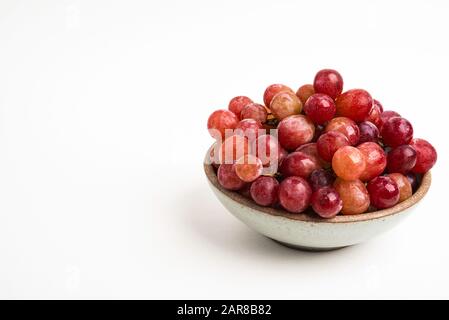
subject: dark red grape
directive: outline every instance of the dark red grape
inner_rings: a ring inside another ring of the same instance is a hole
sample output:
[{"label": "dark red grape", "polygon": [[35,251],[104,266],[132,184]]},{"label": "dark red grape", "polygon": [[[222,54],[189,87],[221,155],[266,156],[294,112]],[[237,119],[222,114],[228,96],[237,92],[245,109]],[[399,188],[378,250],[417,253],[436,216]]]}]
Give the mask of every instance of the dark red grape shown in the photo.
[{"label": "dark red grape", "polygon": [[343,202],[338,193],[333,187],[324,187],[315,191],[312,195],[311,200],[311,204],[313,209],[317,214],[323,218],[332,218],[336,216],[341,210],[343,206]]},{"label": "dark red grape", "polygon": [[330,186],[332,186],[335,180],[335,176],[331,173],[331,171],[323,169],[318,169],[313,171],[310,175],[308,179],[308,181],[313,191],[314,190],[315,191],[323,187]]},{"label": "dark red grape", "polygon": [[373,104],[372,96],[366,91],[362,89],[352,89],[341,94],[336,100],[337,115],[347,117],[357,122],[364,121],[368,116]]},{"label": "dark red grape", "polygon": [[378,122],[379,120],[379,124],[376,124],[380,132],[384,123],[388,121],[390,118],[395,117],[400,117],[400,116],[397,112],[389,110],[388,110],[381,113]]},{"label": "dark red grape", "polygon": [[412,188],[413,193],[414,192],[418,189],[419,185],[419,180],[416,174],[412,172],[408,172],[406,175],[406,176],[410,183]]},{"label": "dark red grape", "polygon": [[317,142],[317,148],[319,156],[325,161],[331,162],[334,154],[339,148],[350,145],[349,141],[345,135],[337,131],[329,131],[320,136]]},{"label": "dark red grape", "polygon": [[275,204],[278,200],[278,196],[279,184],[275,178],[267,176],[261,176],[254,181],[251,185],[250,192],[252,199],[258,204],[262,206],[271,206]]},{"label": "dark red grape", "polygon": [[384,143],[390,147],[394,147],[406,144],[410,142],[413,136],[413,128],[410,122],[404,118],[398,117],[392,117],[382,125],[381,133]]},{"label": "dark red grape", "polygon": [[297,152],[290,153],[283,161],[280,167],[280,172],[284,177],[295,176],[299,176],[307,179],[312,172],[313,171],[321,168],[316,158],[310,156],[304,153],[296,151]]},{"label": "dark red grape", "polygon": [[412,170],[413,172],[418,173],[425,173],[433,167],[437,160],[437,153],[434,147],[427,141],[423,139],[417,139],[413,139],[409,144],[416,150],[417,154],[417,158],[416,163]]},{"label": "dark red grape", "polygon": [[367,185],[367,189],[370,195],[370,200],[372,205],[378,209],[383,209],[391,207],[397,204],[400,196],[399,191],[398,185],[394,180],[387,176],[379,176],[371,180]]},{"label": "dark red grape", "polygon": [[287,178],[282,181],[279,187],[279,197],[280,203],[283,208],[293,213],[299,213],[305,210],[309,206],[311,197],[312,191],[308,183],[304,178],[292,176]]},{"label": "dark red grape", "polygon": [[221,164],[218,170],[217,175],[218,180],[221,186],[222,186],[226,189],[231,190],[238,190],[242,189],[245,185],[245,182],[240,179],[235,172],[233,164]]},{"label": "dark red grape", "polygon": [[326,95],[320,93],[316,93],[309,97],[304,106],[304,111],[309,118],[316,124],[323,124],[330,120],[334,117],[336,111],[336,107],[333,99]]},{"label": "dark red grape", "polygon": [[358,128],[359,126],[360,133],[360,137],[358,143],[360,144],[366,142],[373,142],[377,143],[379,139],[379,132],[378,128],[371,122],[369,121],[366,121],[359,123]]},{"label": "dark red grape", "polygon": [[417,159],[417,153],[414,148],[409,145],[402,145],[393,149],[388,153],[387,160],[387,168],[388,172],[393,173],[400,173],[404,174],[412,170],[416,163]]},{"label": "dark red grape", "polygon": [[318,72],[315,76],[313,86],[316,93],[322,93],[327,95],[331,97],[332,99],[336,99],[341,93],[343,89],[343,79],[341,75],[337,71],[330,69],[323,69]]}]

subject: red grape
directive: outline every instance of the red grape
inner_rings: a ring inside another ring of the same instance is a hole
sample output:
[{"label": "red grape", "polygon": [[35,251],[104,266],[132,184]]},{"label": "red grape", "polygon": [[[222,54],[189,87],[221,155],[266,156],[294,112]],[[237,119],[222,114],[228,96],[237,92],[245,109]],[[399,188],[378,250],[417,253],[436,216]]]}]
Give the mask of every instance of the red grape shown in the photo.
[{"label": "red grape", "polygon": [[280,167],[280,172],[284,177],[295,176],[299,176],[304,178],[308,178],[312,171],[316,170],[321,168],[321,167],[316,159],[308,155],[301,152],[296,151],[288,155],[283,161]]},{"label": "red grape", "polygon": [[412,195],[412,187],[410,182],[407,178],[407,177],[400,173],[392,173],[387,175],[389,177],[395,181],[398,186],[399,192],[399,201],[397,202],[401,202],[411,197]]},{"label": "red grape", "polygon": [[381,113],[378,121],[379,123],[375,125],[379,128],[379,131],[381,131],[383,124],[393,117],[400,117],[400,116],[397,112],[389,110],[388,110]]},{"label": "red grape", "polygon": [[275,137],[271,135],[262,135],[256,139],[253,145],[252,150],[254,150],[256,155],[262,162],[263,166],[268,166],[270,163],[279,161],[280,149],[279,143]]},{"label": "red grape", "polygon": [[310,119],[305,116],[301,115],[295,115],[286,118],[281,121],[278,126],[278,136],[279,142],[281,146],[288,150],[294,150],[303,144],[307,143],[311,141],[314,135],[315,128],[313,124]]},{"label": "red grape", "polygon": [[263,98],[264,102],[264,103],[266,107],[270,107],[271,102],[274,96],[279,93],[282,92],[288,91],[289,92],[293,92],[293,90],[287,86],[282,84],[273,84],[269,86],[265,90]]},{"label": "red grape", "polygon": [[377,143],[379,139],[379,132],[378,128],[371,122],[369,121],[366,121],[359,123],[358,128],[359,126],[360,133],[360,137],[358,143],[360,144],[366,142],[373,142]]},{"label": "red grape", "polygon": [[250,192],[252,199],[258,204],[262,206],[271,206],[275,204],[278,200],[279,183],[275,178],[266,176],[261,176],[254,181],[251,185]]},{"label": "red grape", "polygon": [[209,115],[207,126],[208,126],[208,130],[211,136],[216,139],[225,139],[225,131],[226,129],[230,130],[234,130],[237,125],[239,120],[235,114],[228,110],[218,110]]},{"label": "red grape", "polygon": [[358,179],[364,171],[366,166],[365,160],[363,155],[357,148],[350,146],[344,146],[336,151],[332,159],[332,167],[336,175],[341,178],[345,180],[354,180]]},{"label": "red grape", "polygon": [[283,208],[293,213],[299,213],[305,210],[309,206],[311,197],[312,191],[308,183],[304,178],[292,176],[287,178],[282,181],[279,187],[279,197],[280,203]]},{"label": "red grape", "polygon": [[237,190],[241,189],[245,186],[245,182],[240,179],[235,172],[233,164],[221,164],[218,170],[217,175],[218,180],[221,186],[222,186],[226,189],[231,190]]},{"label": "red grape", "polygon": [[388,172],[393,173],[400,173],[404,174],[413,169],[416,163],[417,159],[417,153],[415,149],[409,145],[402,145],[393,149],[388,153],[387,160],[387,168]]},{"label": "red grape", "polygon": [[413,136],[413,128],[410,122],[404,118],[398,117],[392,117],[382,125],[381,133],[383,140],[385,144],[391,147],[396,147],[401,145],[408,144],[411,140]]},{"label": "red grape", "polygon": [[387,176],[379,176],[371,180],[367,185],[367,189],[370,195],[370,201],[372,205],[378,209],[383,209],[391,207],[397,204],[399,200],[399,189],[397,184],[394,180]]},{"label": "red grape", "polygon": [[410,144],[417,152],[417,158],[416,163],[412,170],[413,172],[418,173],[425,173],[433,167],[437,160],[437,153],[435,149],[427,140],[421,139],[416,138],[411,141]]},{"label": "red grape", "polygon": [[301,113],[302,107],[302,103],[298,97],[292,92],[287,91],[285,92],[281,92],[275,95],[271,100],[270,109],[273,115],[276,119],[281,120],[289,116]]},{"label": "red grape", "polygon": [[341,94],[336,100],[337,115],[347,117],[357,122],[364,121],[368,116],[373,104],[372,96],[366,91],[362,89],[352,89]]},{"label": "red grape", "polygon": [[280,146],[279,145],[279,150],[278,163],[281,164],[283,160],[287,157],[289,153],[285,149]]},{"label": "red grape", "polygon": [[380,123],[380,116],[383,111],[383,108],[379,101],[375,99],[373,99],[373,104],[368,116],[365,120],[368,121],[372,122],[375,126],[379,127]]},{"label": "red grape", "polygon": [[406,176],[411,185],[412,189],[413,193],[414,192],[418,189],[419,185],[418,178],[417,174],[416,174],[412,172],[408,172],[405,176]]},{"label": "red grape", "polygon": [[304,105],[309,97],[315,93],[314,89],[312,84],[305,84],[298,89],[296,93],[297,97],[301,100],[302,104]]},{"label": "red grape", "polygon": [[336,107],[333,99],[328,96],[324,94],[317,93],[310,96],[304,106],[304,111],[309,118],[316,124],[323,124],[328,121],[332,119],[336,111]]},{"label": "red grape", "polygon": [[263,166],[261,160],[253,155],[245,155],[238,159],[234,165],[234,169],[238,177],[242,180],[246,182],[251,182],[257,179],[261,175],[263,170]]},{"label": "red grape", "polygon": [[360,136],[360,132],[359,128],[356,123],[352,120],[346,117],[337,117],[328,122],[324,130],[326,132],[333,131],[337,131],[345,135],[348,139],[351,145],[355,145],[358,143]]},{"label": "red grape", "polygon": [[368,181],[381,174],[382,174],[386,167],[387,163],[387,159],[384,150],[377,144],[373,142],[367,142],[360,144],[357,148],[362,154],[365,160],[366,164],[365,169],[360,176],[360,180],[364,181]]},{"label": "red grape", "polygon": [[334,154],[339,148],[350,145],[349,141],[345,135],[337,131],[329,131],[320,136],[317,142],[317,148],[319,156],[325,161],[331,162]]},{"label": "red grape", "polygon": [[251,99],[245,96],[237,96],[230,100],[229,104],[228,109],[232,112],[239,118],[240,118],[241,112],[244,107],[249,104],[254,102]]},{"label": "red grape", "polygon": [[313,171],[310,175],[308,179],[308,181],[313,191],[314,190],[315,191],[323,187],[330,186],[332,186],[335,180],[335,176],[331,173],[331,171],[323,169],[318,169]]},{"label": "red grape", "polygon": [[351,215],[363,213],[367,210],[370,204],[370,198],[365,186],[364,183],[359,180],[355,180],[349,181],[337,178],[334,183],[334,187],[340,196],[343,202],[343,207],[341,211],[344,215]]},{"label": "red grape", "polygon": [[343,89],[343,80],[341,75],[337,71],[330,69],[323,69],[318,72],[315,76],[313,86],[316,93],[321,93],[325,94],[329,96],[333,99],[336,99],[341,93]]},{"label": "red grape", "polygon": [[256,120],[252,119],[242,119],[237,125],[235,129],[235,133],[241,135],[246,136],[250,142],[257,138],[264,130],[262,128],[262,124]]},{"label": "red grape", "polygon": [[332,187],[324,187],[315,191],[312,195],[311,200],[311,204],[313,209],[317,214],[323,218],[332,218],[336,216],[340,212],[343,207],[343,202],[340,197],[337,191]]},{"label": "red grape", "polygon": [[220,147],[219,156],[220,154],[220,163],[232,164],[238,159],[245,155],[249,153],[249,146],[247,138],[239,135],[236,135],[229,137],[224,141]]},{"label": "red grape", "polygon": [[265,123],[267,119],[267,113],[266,109],[263,105],[255,103],[251,103],[247,105],[242,109],[240,117],[242,120],[250,118],[258,121],[261,123]]},{"label": "red grape", "polygon": [[303,145],[302,145],[295,150],[296,151],[300,151],[316,159],[316,160],[323,168],[327,168],[330,167],[330,164],[322,159],[318,154],[317,145],[316,143],[308,143]]}]

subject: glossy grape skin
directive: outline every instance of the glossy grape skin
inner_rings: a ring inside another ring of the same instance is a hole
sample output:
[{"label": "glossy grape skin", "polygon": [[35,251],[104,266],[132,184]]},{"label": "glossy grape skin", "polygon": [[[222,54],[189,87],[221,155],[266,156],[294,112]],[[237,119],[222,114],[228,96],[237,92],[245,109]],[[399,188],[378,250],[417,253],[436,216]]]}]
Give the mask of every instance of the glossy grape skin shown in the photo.
[{"label": "glossy grape skin", "polygon": [[313,86],[316,93],[322,93],[327,95],[331,97],[332,99],[336,99],[341,93],[343,89],[343,79],[341,75],[337,71],[330,69],[323,69],[318,72],[315,76]]},{"label": "glossy grape skin", "polygon": [[309,97],[304,106],[304,112],[314,123],[319,124],[323,124],[326,122],[331,120],[334,116],[336,112],[336,108],[334,100],[328,96],[324,94],[316,93]]},{"label": "glossy grape skin", "polygon": [[410,183],[412,188],[413,193],[414,192],[418,189],[419,185],[417,174],[413,173],[414,172],[409,172],[404,176],[406,176]]},{"label": "glossy grape skin", "polygon": [[413,137],[413,128],[410,122],[404,118],[398,117],[392,117],[382,125],[381,133],[384,143],[389,146],[394,148],[395,147],[409,143]]},{"label": "glossy grape skin", "polygon": [[283,161],[280,167],[280,172],[284,177],[295,176],[299,176],[307,179],[314,170],[322,168],[321,167],[316,159],[308,155],[301,152],[296,151],[289,154]]},{"label": "glossy grape skin", "polygon": [[300,151],[316,159],[316,160],[320,165],[321,167],[326,168],[330,167],[330,163],[329,163],[325,161],[319,156],[316,143],[311,142],[300,146],[294,151]]},{"label": "glossy grape skin", "polygon": [[309,97],[314,94],[315,94],[315,91],[312,84],[306,84],[300,87],[299,87],[296,93],[297,97],[301,100],[302,104],[304,105]]},{"label": "glossy grape skin", "polygon": [[307,181],[300,177],[293,176],[287,178],[282,181],[279,187],[279,200],[282,207],[288,211],[294,213],[299,213],[305,210],[309,206],[312,193],[312,191]]},{"label": "glossy grape skin", "polygon": [[232,112],[239,118],[240,118],[241,112],[246,105],[253,103],[253,102],[249,97],[243,96],[237,96],[230,100],[228,107],[228,109]]},{"label": "glossy grape skin", "polygon": [[435,164],[437,160],[437,153],[434,147],[427,141],[423,139],[416,138],[410,142],[410,146],[414,148],[417,153],[417,158],[416,163],[412,170],[415,173],[425,173],[429,171]]},{"label": "glossy grape skin", "polygon": [[415,149],[409,145],[402,145],[393,149],[388,153],[387,160],[387,171],[391,173],[400,173],[405,174],[411,170],[412,170],[416,163],[417,159],[417,153]]},{"label": "glossy grape skin", "polygon": [[238,159],[245,155],[249,153],[250,149],[249,148],[249,143],[247,138],[239,135],[236,135],[229,137],[224,141],[220,147],[219,151],[220,159],[220,163],[232,164]]},{"label": "glossy grape skin", "polygon": [[368,208],[370,204],[370,198],[365,186],[364,183],[359,180],[348,181],[343,179],[337,178],[334,183],[334,187],[340,196],[343,202],[343,207],[341,213],[345,215],[351,215],[364,213]]},{"label": "glossy grape skin", "polygon": [[331,171],[323,169],[318,169],[313,171],[310,175],[308,179],[308,181],[313,191],[315,191],[323,187],[332,186],[335,180],[335,176],[331,173]]},{"label": "glossy grape skin", "polygon": [[373,100],[373,104],[368,116],[365,120],[365,121],[369,121],[379,128],[380,122],[380,116],[383,111],[383,108],[381,104],[378,100],[374,99]]},{"label": "glossy grape skin", "polygon": [[271,161],[279,161],[280,150],[280,146],[275,136],[269,135],[261,135],[255,141],[252,146],[251,150],[255,151],[255,155],[262,161],[263,166],[268,166]]},{"label": "glossy grape skin", "polygon": [[376,124],[380,132],[382,132],[381,131],[383,124],[393,117],[400,117],[400,114],[394,111],[388,110],[381,113],[379,119],[379,123],[378,125]]},{"label": "glossy grape skin", "polygon": [[369,193],[371,205],[378,209],[382,209],[389,208],[397,204],[399,200],[399,189],[397,183],[391,178],[387,176],[380,176],[371,180],[367,185],[367,189]]},{"label": "glossy grape skin", "polygon": [[340,197],[337,191],[332,187],[323,187],[313,192],[311,199],[311,205],[313,209],[320,217],[325,218],[332,218],[336,216],[340,212],[343,207],[343,202]]},{"label": "glossy grape skin", "polygon": [[251,185],[250,191],[251,197],[258,205],[265,206],[272,206],[278,202],[279,182],[275,178],[266,176],[261,176],[254,181]]},{"label": "glossy grape skin", "polygon": [[281,84],[273,84],[269,86],[268,86],[265,91],[263,97],[264,103],[266,107],[270,107],[271,102],[274,96],[279,93],[282,92],[286,92],[286,91],[294,93],[292,89],[289,87],[285,85]]},{"label": "glossy grape skin", "polygon": [[411,197],[413,192],[412,189],[410,182],[407,177],[400,173],[393,173],[386,175],[395,181],[398,187],[399,191],[399,198],[398,203],[399,203]]},{"label": "glossy grape skin", "polygon": [[239,121],[238,117],[235,114],[228,110],[216,110],[209,116],[207,125],[210,135],[217,140],[221,139],[222,141],[225,137],[225,129],[233,130],[235,129]]},{"label": "glossy grape skin", "polygon": [[376,125],[369,121],[365,121],[358,124],[359,129],[360,133],[360,137],[358,143],[360,144],[366,142],[373,142],[377,143],[379,140],[379,131]]},{"label": "glossy grape skin", "polygon": [[347,117],[357,122],[364,121],[368,116],[373,104],[372,96],[366,91],[362,89],[351,89],[341,94],[336,100],[337,115]]},{"label": "glossy grape skin", "polygon": [[366,166],[365,159],[363,155],[357,148],[350,146],[346,146],[337,150],[334,155],[332,159],[332,167],[336,175],[341,178],[345,180],[354,180],[358,179],[364,171]]},{"label": "glossy grape skin", "polygon": [[301,145],[307,143],[311,141],[314,135],[315,129],[314,125],[309,118],[303,115],[296,115],[285,118],[281,121],[278,126],[278,137],[280,145],[287,150],[291,151],[296,149]]},{"label": "glossy grape skin", "polygon": [[288,91],[285,92],[281,92],[275,95],[271,100],[270,109],[273,115],[276,119],[281,120],[289,116],[301,113],[303,107],[302,103],[298,97],[292,92]]},{"label": "glossy grape skin", "polygon": [[352,120],[346,117],[337,117],[328,122],[323,132],[337,131],[345,135],[348,139],[351,145],[355,145],[358,143],[360,136],[360,132],[359,128],[356,123]]},{"label": "glossy grape skin", "polygon": [[261,175],[263,170],[263,166],[261,160],[256,157],[257,156],[251,155],[245,155],[238,159],[234,165],[234,169],[237,175],[242,181],[247,182],[251,182],[257,179]]},{"label": "glossy grape skin", "polygon": [[387,163],[387,158],[385,152],[377,143],[371,142],[367,142],[360,144],[357,148],[362,154],[365,160],[366,164],[365,169],[360,176],[360,180],[365,181],[370,180],[379,175],[383,173],[386,167]]},{"label": "glossy grape skin", "polygon": [[267,113],[266,109],[263,105],[255,103],[253,103],[246,105],[242,110],[240,116],[241,119],[248,119],[248,118],[256,120],[260,122],[261,123],[265,123],[267,119]]},{"label": "glossy grape skin", "polygon": [[263,134],[264,131],[261,123],[256,120],[252,119],[242,119],[237,125],[235,129],[235,134],[242,135],[246,137],[247,137],[250,142],[258,138],[259,135]]},{"label": "glossy grape skin", "polygon": [[234,190],[234,191],[242,189],[246,184],[246,183],[239,178],[235,172],[233,164],[221,164],[217,172],[217,176],[219,184],[224,188],[230,190]]},{"label": "glossy grape skin", "polygon": [[319,155],[324,161],[331,162],[334,154],[339,148],[350,145],[349,141],[345,135],[337,131],[330,131],[321,135],[317,142],[317,150]]}]

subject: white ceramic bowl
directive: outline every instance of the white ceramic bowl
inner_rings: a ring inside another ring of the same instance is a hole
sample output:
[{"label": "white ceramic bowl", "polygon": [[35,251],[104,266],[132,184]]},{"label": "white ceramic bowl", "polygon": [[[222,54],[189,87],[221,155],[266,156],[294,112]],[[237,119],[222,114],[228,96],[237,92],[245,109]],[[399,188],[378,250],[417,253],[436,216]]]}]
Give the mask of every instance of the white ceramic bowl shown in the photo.
[{"label": "white ceramic bowl", "polygon": [[293,214],[281,209],[260,206],[237,192],[226,190],[219,185],[215,171],[211,165],[205,163],[204,168],[210,187],[223,205],[236,217],[252,229],[272,239],[290,247],[309,250],[331,250],[360,243],[392,228],[417,208],[418,203],[428,191],[431,183],[431,176],[430,171],[423,176],[418,190],[408,199],[391,208],[357,215],[339,215],[331,219],[323,219],[310,212]]}]

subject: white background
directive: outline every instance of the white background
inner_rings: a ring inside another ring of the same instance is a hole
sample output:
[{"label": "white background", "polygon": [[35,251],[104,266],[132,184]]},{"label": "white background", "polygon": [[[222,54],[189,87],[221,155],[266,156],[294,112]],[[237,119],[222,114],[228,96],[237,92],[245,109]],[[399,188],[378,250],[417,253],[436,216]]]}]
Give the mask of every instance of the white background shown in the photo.
[{"label": "white background", "polygon": [[[448,138],[449,8],[446,1],[132,1],[0,1],[0,298],[437,298],[449,298],[449,232],[447,152]],[[285,248],[253,232],[227,213],[209,189],[202,170],[203,155],[212,141],[205,128],[208,115],[217,108],[225,108],[232,96],[245,94],[260,102],[266,85],[282,82],[295,88],[312,81],[316,70],[333,67],[342,73],[346,89],[358,87],[367,89],[389,109],[396,110],[413,122],[416,136],[430,140],[439,151],[439,160],[433,171],[433,185],[417,212],[392,231],[362,245],[327,253],[306,253]]]}]

